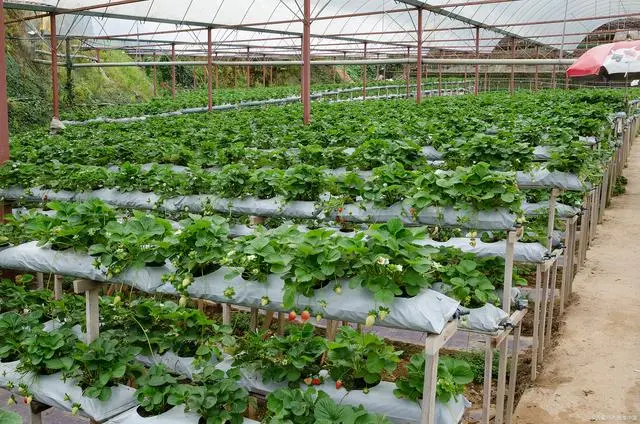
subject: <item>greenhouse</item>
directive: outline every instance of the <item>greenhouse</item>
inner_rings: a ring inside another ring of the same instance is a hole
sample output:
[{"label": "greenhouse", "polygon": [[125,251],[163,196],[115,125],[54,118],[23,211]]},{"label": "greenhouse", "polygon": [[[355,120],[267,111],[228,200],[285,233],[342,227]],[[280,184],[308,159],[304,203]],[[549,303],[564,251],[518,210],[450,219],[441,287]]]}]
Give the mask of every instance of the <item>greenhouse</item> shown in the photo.
[{"label": "greenhouse", "polygon": [[524,0],[261,0],[0,0],[0,424],[29,423],[182,424],[265,423],[538,424],[636,421],[640,415],[637,251],[640,155],[633,147],[640,123],[640,9],[632,1]]}]

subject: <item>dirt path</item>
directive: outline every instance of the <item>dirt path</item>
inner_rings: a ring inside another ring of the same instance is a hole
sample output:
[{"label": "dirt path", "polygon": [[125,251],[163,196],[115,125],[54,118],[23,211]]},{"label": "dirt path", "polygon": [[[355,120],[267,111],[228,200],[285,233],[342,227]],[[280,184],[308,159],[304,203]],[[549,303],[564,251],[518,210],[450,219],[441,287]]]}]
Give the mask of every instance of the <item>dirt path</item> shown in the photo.
[{"label": "dirt path", "polygon": [[545,359],[545,367],[532,388],[525,392],[517,408],[515,423],[520,424],[565,424],[591,422],[640,422],[640,146],[636,144],[625,173],[629,180],[626,194],[615,198],[610,209],[606,212],[603,225],[598,227],[598,234],[589,252],[585,268],[579,272],[574,283],[574,291],[579,298],[566,312],[558,344]]}]

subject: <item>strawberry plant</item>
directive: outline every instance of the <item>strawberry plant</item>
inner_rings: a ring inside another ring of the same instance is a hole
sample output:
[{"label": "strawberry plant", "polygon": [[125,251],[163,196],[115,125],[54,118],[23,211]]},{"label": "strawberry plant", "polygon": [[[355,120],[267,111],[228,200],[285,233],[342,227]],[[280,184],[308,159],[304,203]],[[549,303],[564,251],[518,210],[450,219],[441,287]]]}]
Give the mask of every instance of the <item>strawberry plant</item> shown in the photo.
[{"label": "strawberry plant", "polygon": [[90,398],[94,398],[105,401],[111,398],[111,388],[118,383],[125,383],[131,378],[135,378],[142,374],[143,366],[134,359],[142,350],[122,343],[116,334],[102,333],[95,341],[88,345],[81,342],[77,343],[72,354],[73,367],[63,371],[64,378],[73,378],[83,390],[83,395]]},{"label": "strawberry plant", "polygon": [[298,389],[288,389],[284,388],[270,393],[267,397],[267,416],[264,422],[268,424],[387,424],[391,422],[383,417],[378,415],[367,413],[362,406],[357,407],[338,404],[334,401],[324,392],[310,388],[305,391]]},{"label": "strawberry plant", "polygon": [[142,267],[146,265],[161,265],[165,263],[165,258],[163,251],[169,247],[170,243],[165,238],[173,233],[170,222],[152,215],[139,212],[135,212],[133,218],[120,222],[110,222],[104,228],[106,240],[105,244],[94,244],[89,249],[89,254],[96,257],[94,264],[97,267],[106,267],[108,279],[131,267]]},{"label": "strawberry plant", "polygon": [[0,340],[2,340],[0,347],[0,362],[12,362],[20,359],[22,348],[22,343],[33,328],[39,327],[40,325],[37,315],[33,314],[21,315],[15,312],[8,312],[0,315]]},{"label": "strawberry plant", "polygon": [[334,341],[328,343],[328,361],[329,373],[333,379],[342,381],[347,390],[368,388],[376,385],[380,382],[382,372],[394,373],[400,359],[401,351],[395,351],[392,346],[386,344],[383,339],[372,333],[361,333],[348,326],[341,326]]},{"label": "strawberry plant", "polygon": [[239,349],[240,353],[234,357],[234,366],[240,366],[258,371],[262,374],[264,382],[287,382],[291,387],[296,387],[303,378],[315,375],[320,371],[320,358],[326,350],[326,343],[324,338],[314,335],[314,328],[310,323],[299,327],[295,326],[289,327],[287,335],[282,337],[260,332],[246,334],[241,341]]},{"label": "strawberry plant", "polygon": [[46,333],[43,329],[33,328],[22,342],[19,369],[23,373],[31,372],[37,375],[50,375],[60,371],[67,372],[73,369],[74,365],[73,353],[78,340],[74,333],[68,327],[63,327],[58,330]]},{"label": "strawberry plant", "polygon": [[[450,357],[440,357],[438,365],[436,393],[436,398],[441,402],[446,403],[452,398],[463,393],[465,386],[473,381],[474,375],[469,364],[463,360]],[[396,380],[396,388],[393,393],[398,397],[416,401],[422,399],[423,395],[425,366],[425,359],[423,354],[418,354],[412,356],[407,366],[407,375]]]},{"label": "strawberry plant", "polygon": [[159,415],[171,409],[174,405],[169,402],[175,401],[178,388],[178,382],[177,378],[170,374],[165,365],[157,364],[148,369],[145,374],[140,377],[136,380],[138,387],[136,391],[136,399],[140,406],[138,410],[141,415],[146,417]]}]

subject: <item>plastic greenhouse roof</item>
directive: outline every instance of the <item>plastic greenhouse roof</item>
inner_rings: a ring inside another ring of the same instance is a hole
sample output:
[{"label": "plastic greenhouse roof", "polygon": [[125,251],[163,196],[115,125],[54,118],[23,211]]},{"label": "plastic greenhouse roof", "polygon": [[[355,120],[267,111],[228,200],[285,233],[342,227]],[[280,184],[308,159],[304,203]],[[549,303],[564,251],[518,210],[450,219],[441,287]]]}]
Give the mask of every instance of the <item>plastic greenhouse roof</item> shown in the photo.
[{"label": "plastic greenhouse roof", "polygon": [[[602,1],[596,0],[438,0],[428,3],[422,0],[311,0],[312,20],[311,30],[313,54],[327,56],[362,55],[364,42],[372,55],[407,54],[407,48],[416,49],[417,7],[424,7],[424,49],[435,48],[474,51],[475,26],[480,26],[480,53],[491,53],[505,35],[560,49],[564,34],[565,51],[573,51],[588,33],[609,22],[623,17],[640,16],[637,0]],[[5,7],[39,11],[55,11],[62,14],[58,19],[58,34],[86,38],[90,45],[162,50],[175,43],[177,53],[196,55],[206,51],[207,34],[202,28],[213,27],[214,51],[222,55],[227,52],[238,54],[250,49],[252,55],[299,55],[302,30],[303,0],[132,0],[129,4],[116,0],[5,0]],[[114,3],[118,4],[72,14],[64,14],[64,10]],[[567,21],[563,22],[565,6]]]}]

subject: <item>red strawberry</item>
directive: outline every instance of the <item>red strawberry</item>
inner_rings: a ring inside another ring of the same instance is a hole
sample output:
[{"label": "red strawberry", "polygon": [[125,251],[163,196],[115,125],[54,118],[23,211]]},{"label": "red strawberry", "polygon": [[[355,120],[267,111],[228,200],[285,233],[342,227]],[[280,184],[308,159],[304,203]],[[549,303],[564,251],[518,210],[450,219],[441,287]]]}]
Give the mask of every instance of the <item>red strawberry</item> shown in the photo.
[{"label": "red strawberry", "polygon": [[320,379],[318,377],[314,377],[312,381],[312,384],[315,386],[322,384],[321,383]]},{"label": "red strawberry", "polygon": [[336,389],[339,390],[343,387],[343,382],[341,380],[337,380],[335,384]]},{"label": "red strawberry", "polygon": [[306,310],[304,310],[301,314],[301,319],[304,323],[305,322],[310,318],[310,312]]},{"label": "red strawberry", "polygon": [[291,311],[288,316],[288,320],[290,321],[294,321],[296,319],[297,315],[295,311]]}]

